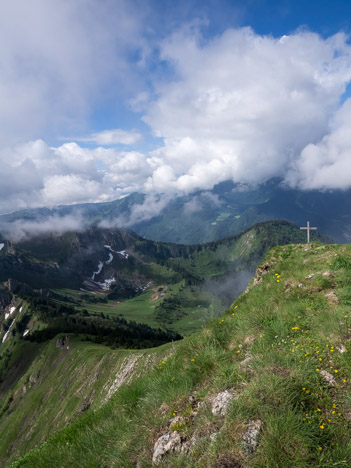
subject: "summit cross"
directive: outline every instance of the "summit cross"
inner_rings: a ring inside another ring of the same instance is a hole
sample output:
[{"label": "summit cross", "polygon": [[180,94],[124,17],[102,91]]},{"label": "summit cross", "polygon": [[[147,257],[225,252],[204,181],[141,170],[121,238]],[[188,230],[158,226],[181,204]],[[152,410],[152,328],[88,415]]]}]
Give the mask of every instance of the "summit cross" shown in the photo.
[{"label": "summit cross", "polygon": [[310,223],[311,222],[307,221],[307,227],[300,227],[300,230],[307,230],[307,243],[310,243],[310,231],[313,230],[317,230],[317,227],[310,227]]}]

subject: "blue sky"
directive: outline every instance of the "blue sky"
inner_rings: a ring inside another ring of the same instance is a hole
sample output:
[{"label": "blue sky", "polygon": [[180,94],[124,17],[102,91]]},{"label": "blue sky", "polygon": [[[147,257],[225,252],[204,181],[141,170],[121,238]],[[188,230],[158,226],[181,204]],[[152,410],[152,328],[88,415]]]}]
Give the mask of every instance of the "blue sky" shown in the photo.
[{"label": "blue sky", "polygon": [[304,0],[189,1],[149,0],[32,0],[13,0],[2,7],[0,23],[0,212],[6,212],[29,207],[113,200],[134,191],[143,191],[154,197],[161,192],[167,198],[200,189],[209,190],[218,182],[229,179],[248,184],[256,184],[277,176],[282,177],[288,185],[305,189],[345,189],[351,186],[351,143],[348,130],[351,123],[351,104],[350,100],[351,62],[350,31],[351,5],[349,1]]}]

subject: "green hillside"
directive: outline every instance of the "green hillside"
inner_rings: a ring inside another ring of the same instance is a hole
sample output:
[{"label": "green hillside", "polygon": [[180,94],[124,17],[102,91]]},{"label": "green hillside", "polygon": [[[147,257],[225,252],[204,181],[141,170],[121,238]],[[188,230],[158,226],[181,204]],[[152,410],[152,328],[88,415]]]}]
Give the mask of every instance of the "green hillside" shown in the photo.
[{"label": "green hillside", "polygon": [[[154,466],[171,467],[207,467],[242,466],[259,467],[350,466],[351,462],[351,363],[350,358],[351,246],[311,244],[277,247],[271,250],[259,267],[247,293],[242,294],[225,314],[194,335],[174,344],[157,349],[158,356],[146,372],[121,386],[108,402],[89,410],[66,429],[59,431],[11,465],[29,467],[99,467],[106,466],[129,467],[150,467],[154,456]],[[154,454],[156,440],[159,451]]]},{"label": "green hillside", "polygon": [[[185,335],[191,334],[212,318],[219,315],[244,290],[258,263],[268,249],[278,244],[305,241],[305,234],[296,226],[285,221],[272,221],[259,224],[238,235],[214,242],[189,246],[151,241],[143,238],[128,230],[103,230],[95,227],[79,233],[70,232],[60,235],[53,233],[28,239],[15,243],[7,241],[0,253],[0,280],[5,282],[11,277],[34,288],[48,290],[45,298],[60,305],[59,310],[45,314],[45,324],[50,319],[51,328],[67,333],[75,331],[82,332],[82,321],[78,316],[83,314],[85,323],[91,321],[90,316],[104,315],[104,319],[117,321],[123,319],[169,330]],[[79,318],[80,324],[73,331],[68,322]],[[65,309],[65,324],[58,323],[61,309]],[[31,299],[31,311],[39,305]]]}]

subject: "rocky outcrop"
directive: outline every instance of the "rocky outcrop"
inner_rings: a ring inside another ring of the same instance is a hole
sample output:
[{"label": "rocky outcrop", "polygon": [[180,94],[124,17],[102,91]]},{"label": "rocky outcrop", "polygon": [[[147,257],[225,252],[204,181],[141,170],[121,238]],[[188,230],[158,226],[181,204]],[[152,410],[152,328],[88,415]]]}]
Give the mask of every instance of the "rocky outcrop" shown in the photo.
[{"label": "rocky outcrop", "polygon": [[63,349],[69,349],[69,340],[67,336],[63,336],[65,337],[58,338],[56,341],[56,348]]},{"label": "rocky outcrop", "polygon": [[324,380],[327,384],[327,385],[332,387],[336,385],[336,382],[333,376],[328,372],[324,370],[323,369],[320,373],[320,374]]},{"label": "rocky outcrop", "polygon": [[33,296],[36,295],[32,287],[13,278],[9,278],[6,284],[7,287],[10,292],[20,295],[29,295]]},{"label": "rocky outcrop", "polygon": [[218,415],[225,416],[229,408],[229,404],[238,398],[238,394],[232,391],[226,390],[224,391],[219,393],[214,399],[212,403],[212,414],[214,415]]},{"label": "rocky outcrop", "polygon": [[154,446],[154,450],[152,460],[152,464],[156,465],[160,464],[166,455],[177,453],[184,453],[185,449],[184,447],[185,443],[184,438],[176,431],[168,432],[160,437],[159,437]]},{"label": "rocky outcrop", "polygon": [[250,420],[248,423],[247,430],[244,434],[242,440],[243,438],[243,447],[246,453],[250,454],[254,452],[258,447],[259,439],[263,424],[261,420],[257,419],[258,420]]}]

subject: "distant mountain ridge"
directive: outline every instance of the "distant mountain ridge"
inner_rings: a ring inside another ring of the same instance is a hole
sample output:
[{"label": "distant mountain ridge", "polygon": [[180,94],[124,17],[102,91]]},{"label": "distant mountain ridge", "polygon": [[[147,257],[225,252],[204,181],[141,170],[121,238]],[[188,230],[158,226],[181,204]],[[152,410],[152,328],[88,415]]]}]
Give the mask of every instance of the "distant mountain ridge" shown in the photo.
[{"label": "distant mountain ridge", "polygon": [[157,215],[143,221],[133,221],[133,210],[148,202],[145,194],[134,193],[122,199],[104,203],[94,203],[55,207],[51,209],[45,208],[24,210],[10,214],[0,216],[0,232],[4,226],[24,222],[42,223],[54,217],[60,218],[70,216],[75,219],[81,219],[82,227],[85,228],[103,221],[121,227],[124,223],[128,223],[128,227],[143,237],[159,241],[193,244],[211,241],[237,234],[259,222],[277,219],[284,219],[302,226],[309,220],[322,233],[342,243],[351,241],[351,190],[319,191],[304,191],[284,187],[280,179],[275,178],[263,184],[251,187],[229,181],[218,184],[212,190],[200,191],[185,196],[172,198]]}]

